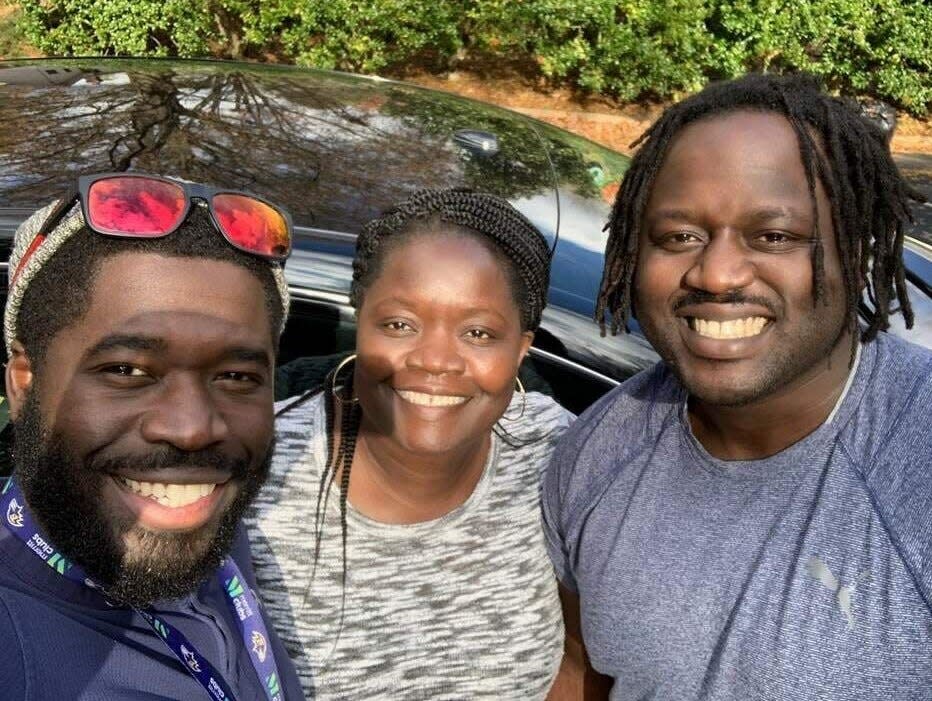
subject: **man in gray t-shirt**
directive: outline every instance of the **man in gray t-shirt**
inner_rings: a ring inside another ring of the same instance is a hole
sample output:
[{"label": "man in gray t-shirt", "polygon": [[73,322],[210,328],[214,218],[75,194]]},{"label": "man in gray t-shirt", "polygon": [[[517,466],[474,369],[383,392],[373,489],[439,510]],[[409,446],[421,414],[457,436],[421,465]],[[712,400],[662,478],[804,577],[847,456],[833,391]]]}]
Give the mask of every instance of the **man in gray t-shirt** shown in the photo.
[{"label": "man in gray t-shirt", "polygon": [[[894,310],[911,317],[903,286],[899,236],[910,193],[893,165],[882,135],[848,104],[826,96],[806,78],[752,76],[713,86],[668,110],[648,135],[622,186],[613,214],[599,312],[611,311],[613,330],[625,322],[630,309],[664,360],[593,405],[564,436],[543,484],[543,504],[548,546],[563,588],[571,636],[575,606],[581,611],[581,632],[592,668],[611,679],[611,699],[786,699],[879,700],[932,699],[932,437],[932,353],[883,333]],[[858,322],[858,304],[865,284],[872,303]]]}]

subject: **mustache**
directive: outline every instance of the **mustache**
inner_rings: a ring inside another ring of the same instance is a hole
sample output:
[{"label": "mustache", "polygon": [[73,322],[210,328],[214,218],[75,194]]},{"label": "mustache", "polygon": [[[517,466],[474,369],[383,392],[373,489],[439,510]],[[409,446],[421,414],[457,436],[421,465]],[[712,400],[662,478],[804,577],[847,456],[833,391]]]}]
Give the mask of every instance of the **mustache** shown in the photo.
[{"label": "mustache", "polygon": [[145,472],[169,468],[208,468],[229,473],[232,478],[246,478],[250,475],[249,462],[246,458],[235,458],[212,449],[193,451],[185,451],[172,446],[166,446],[150,453],[99,457],[91,459],[86,466],[96,472],[114,473],[131,466],[134,471]]},{"label": "mustache", "polygon": [[692,290],[676,301],[673,306],[674,313],[683,307],[709,303],[728,305],[736,305],[751,304],[765,308],[776,317],[777,311],[771,301],[762,297],[746,295],[738,289],[724,294],[715,294],[702,290]]}]

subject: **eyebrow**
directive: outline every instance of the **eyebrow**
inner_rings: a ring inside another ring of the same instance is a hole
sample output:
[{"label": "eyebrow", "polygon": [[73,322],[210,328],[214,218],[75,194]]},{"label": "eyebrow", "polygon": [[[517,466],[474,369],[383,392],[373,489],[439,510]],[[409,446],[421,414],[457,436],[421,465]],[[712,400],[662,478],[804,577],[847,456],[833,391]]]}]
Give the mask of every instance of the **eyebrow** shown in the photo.
[{"label": "eyebrow", "polygon": [[672,208],[664,208],[649,214],[649,219],[666,219],[687,221],[694,218],[694,214],[691,210]]},{"label": "eyebrow", "polygon": [[[168,344],[163,338],[129,334],[114,334],[105,337],[85,353],[85,359],[116,349],[121,349],[146,352],[159,352],[167,349]],[[271,359],[269,353],[263,349],[247,346],[235,346],[224,350],[223,359],[234,360],[266,366],[271,366]]]},{"label": "eyebrow", "polygon": [[268,352],[261,349],[245,346],[238,346],[226,350],[224,357],[228,359],[268,366],[272,365],[270,356]]},{"label": "eyebrow", "polygon": [[[502,319],[506,319],[503,315],[496,311],[487,307],[475,306],[477,307],[470,307],[460,310],[461,314],[466,317],[482,314],[489,314]],[[392,303],[398,304],[409,309],[417,307],[416,303],[410,300],[396,295],[379,301],[376,306]]]},{"label": "eyebrow", "polygon": [[[764,221],[783,218],[804,218],[811,215],[807,212],[803,212],[786,206],[776,206],[774,207],[764,207],[754,210],[748,215],[748,219],[756,221]],[[666,219],[677,221],[689,221],[697,217],[692,210],[679,208],[662,208],[650,214],[649,220]]]},{"label": "eyebrow", "polygon": [[752,212],[749,218],[755,221],[766,221],[776,219],[797,218],[795,219],[808,218],[811,214],[788,207],[765,207]]},{"label": "eyebrow", "polygon": [[138,351],[147,351],[152,352],[164,350],[167,345],[166,340],[156,337],[127,334],[114,334],[105,337],[85,352],[85,359],[117,348]]}]

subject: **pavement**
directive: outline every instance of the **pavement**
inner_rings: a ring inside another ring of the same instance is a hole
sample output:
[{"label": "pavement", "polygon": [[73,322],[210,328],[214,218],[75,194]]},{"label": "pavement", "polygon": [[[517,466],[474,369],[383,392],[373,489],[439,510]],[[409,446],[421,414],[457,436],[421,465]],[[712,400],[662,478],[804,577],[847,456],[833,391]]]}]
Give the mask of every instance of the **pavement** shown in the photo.
[{"label": "pavement", "polygon": [[907,232],[932,246],[932,155],[922,154],[894,154],[894,159],[901,171],[908,181],[926,197],[927,202],[923,204],[915,203],[912,210],[916,221]]}]

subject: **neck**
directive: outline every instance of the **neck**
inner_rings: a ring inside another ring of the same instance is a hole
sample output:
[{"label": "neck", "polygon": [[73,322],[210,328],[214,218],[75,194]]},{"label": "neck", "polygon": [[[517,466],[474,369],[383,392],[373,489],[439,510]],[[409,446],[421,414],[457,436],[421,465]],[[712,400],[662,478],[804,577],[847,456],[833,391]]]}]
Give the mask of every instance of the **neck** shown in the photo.
[{"label": "neck", "polygon": [[443,453],[422,454],[409,452],[390,438],[372,430],[363,419],[360,426],[349,489],[349,500],[358,511],[379,522],[398,524],[410,524],[439,518],[461,505],[471,496],[482,475],[491,445],[491,434],[486,435],[471,443]]},{"label": "neck", "polygon": [[827,360],[818,364],[788,385],[754,402],[739,406],[712,405],[691,398],[687,410],[693,434],[712,456],[725,460],[750,460],[766,458],[787,448],[811,433],[826,421],[841,396],[853,367],[849,367],[851,343],[851,335],[845,334],[834,347]]}]

